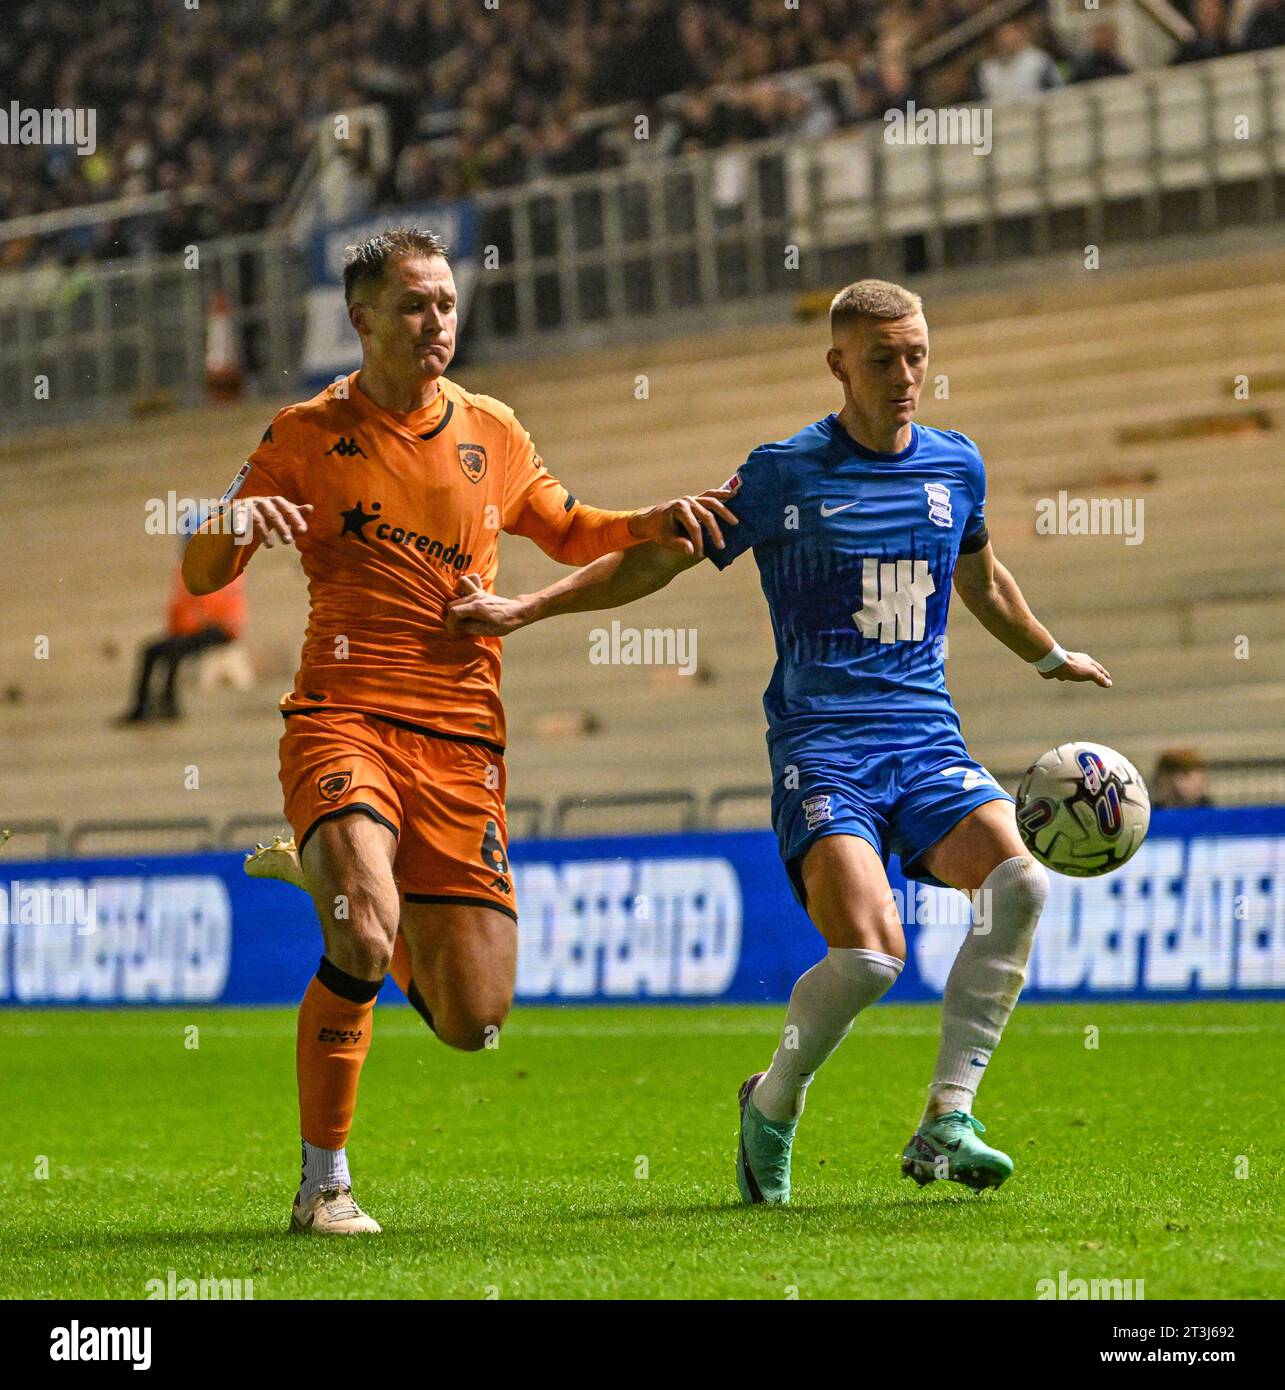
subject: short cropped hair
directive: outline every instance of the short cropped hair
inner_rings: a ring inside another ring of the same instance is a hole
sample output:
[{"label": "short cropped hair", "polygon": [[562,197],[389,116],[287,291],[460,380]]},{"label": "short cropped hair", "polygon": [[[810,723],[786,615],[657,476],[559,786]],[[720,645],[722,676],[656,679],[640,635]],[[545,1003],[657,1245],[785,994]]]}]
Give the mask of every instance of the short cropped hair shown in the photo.
[{"label": "short cropped hair", "polygon": [[369,285],[382,286],[388,261],[405,256],[440,257],[445,260],[449,259],[446,244],[435,234],[427,230],[412,228],[390,228],[358,244],[345,248],[343,279],[346,304],[351,304],[358,290]]},{"label": "short cropped hair", "polygon": [[922,302],[920,296],[894,283],[876,279],[865,279],[850,284],[835,295],[830,308],[830,323],[832,334],[837,334],[863,318],[892,320],[922,312]]}]

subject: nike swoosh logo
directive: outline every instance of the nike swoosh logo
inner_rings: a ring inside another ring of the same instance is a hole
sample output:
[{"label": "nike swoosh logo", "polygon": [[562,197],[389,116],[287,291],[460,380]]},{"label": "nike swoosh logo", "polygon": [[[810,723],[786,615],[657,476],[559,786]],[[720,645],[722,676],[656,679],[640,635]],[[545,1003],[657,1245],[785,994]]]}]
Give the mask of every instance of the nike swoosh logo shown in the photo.
[{"label": "nike swoosh logo", "polygon": [[821,504],[820,511],[822,517],[827,518],[859,504],[854,501],[839,506],[829,507],[824,503]]}]

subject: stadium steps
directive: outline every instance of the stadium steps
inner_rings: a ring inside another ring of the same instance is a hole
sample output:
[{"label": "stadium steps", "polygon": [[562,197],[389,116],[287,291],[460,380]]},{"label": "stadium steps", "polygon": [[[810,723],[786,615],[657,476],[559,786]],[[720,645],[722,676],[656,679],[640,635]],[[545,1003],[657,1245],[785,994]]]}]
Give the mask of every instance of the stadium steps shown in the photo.
[{"label": "stadium steps", "polygon": [[[1228,383],[1237,373],[1249,374],[1252,397],[1255,373],[1262,373],[1262,389],[1273,390],[1272,373],[1280,368],[1279,335],[1273,327],[1285,313],[1285,288],[1270,295],[1248,292],[1238,304],[1234,297],[1214,315],[1207,306],[1176,304],[1166,316],[1135,323],[1069,322],[1049,331],[1045,341],[1032,341],[1013,324],[987,324],[985,335],[962,329],[932,334],[930,378],[943,371],[950,379],[953,405],[966,407],[973,396],[1001,396],[1010,411],[1014,405],[1013,385],[1037,386],[1056,397],[1081,390],[1086,382],[1100,389],[1123,377],[1183,370],[1190,376],[1194,359],[1201,375]],[[810,330],[804,337],[786,330],[773,337],[770,352],[752,335],[737,353],[711,354],[694,374],[689,364],[648,365],[645,353],[610,368],[590,365],[576,380],[580,418],[566,425],[568,437],[594,438],[590,422],[615,419],[632,428],[643,408],[660,423],[690,415],[690,407],[708,397],[737,408],[761,402],[765,391],[783,421],[777,439],[798,429],[798,408],[808,409],[814,396],[835,394],[823,361],[828,335]],[[558,407],[547,395],[532,393],[530,379],[513,380],[508,397],[524,420],[538,420]],[[648,400],[635,399],[636,377],[648,377]]]},{"label": "stadium steps", "polygon": [[[990,477],[988,516],[997,548],[1041,616],[1066,645],[1091,649],[1118,677],[1111,692],[1034,680],[955,602],[948,673],[974,753],[998,772],[1020,767],[1050,743],[1075,736],[1117,743],[1148,774],[1154,754],[1170,743],[1196,744],[1211,758],[1285,755],[1285,583],[1279,575],[1278,480],[1285,409],[1279,328],[1285,303],[1285,253],[965,298],[929,298],[934,370],[950,375],[951,401],[924,401],[924,421],[963,430],[983,446]],[[24,560],[12,567],[0,637],[0,732],[7,752],[0,813],[8,818],[209,816],[278,811],[276,698],[289,686],[306,616],[306,588],[293,550],[262,551],[248,573],[248,644],[260,676],[252,691],[187,692],[185,724],[120,732],[107,724],[125,705],[138,643],[160,631],[177,542],[143,529],[148,496],[219,496],[273,413],[273,404],[251,402],[113,427],[84,426],[0,444],[0,542]],[[510,720],[510,796],[553,800],[576,793],[761,784],[767,775],[761,695],[772,661],[771,632],[752,559],[719,574],[682,574],[665,591],[615,613],[570,616],[519,634],[508,642],[504,692]],[[790,324],[459,373],[465,385],[511,402],[557,476],[593,505],[632,506],[727,478],[755,442],[783,437],[839,404],[823,365],[824,323]],[[636,668],[589,667],[587,632],[616,619],[629,626],[695,627],[709,681]],[[1145,498],[1145,543],[1127,547],[1120,537],[1037,536],[1035,502],[1064,488],[1072,495]],[[1200,413],[1246,415],[1266,409],[1278,427],[1266,436],[1119,445],[1120,431]],[[501,592],[526,591],[567,572],[525,541],[502,538]],[[586,708],[602,721],[596,736],[538,737],[542,713]],[[1233,402],[1227,390],[1238,371],[1250,376],[1251,400]],[[1237,663],[1230,644],[1238,632],[1250,635],[1250,660]],[[635,373],[650,375],[651,400],[633,400]],[[51,637],[50,661],[32,660],[35,634]],[[199,767],[200,791],[183,789],[184,768]]]},{"label": "stadium steps", "polygon": [[[1068,340],[1109,342],[1131,333],[1135,324],[1146,323],[1140,343],[1153,336],[1154,324],[1203,317],[1207,322],[1225,318],[1252,332],[1260,304],[1271,302],[1285,284],[1285,251],[1269,252],[1120,273],[1085,274],[1075,284],[961,295],[927,296],[926,309],[935,340],[957,332],[973,356],[992,352],[1023,364],[1028,349],[1061,348]],[[712,376],[711,363],[783,365],[793,347],[807,354],[806,361],[787,365],[816,367],[816,343],[825,344],[825,323],[782,323],[769,331],[730,330],[671,340],[595,350],[558,359],[539,359],[495,368],[483,389],[513,403],[532,392],[553,396],[564,381],[575,379],[577,399],[587,407],[597,404],[599,390],[617,391],[615,378],[672,368],[696,381]]]}]

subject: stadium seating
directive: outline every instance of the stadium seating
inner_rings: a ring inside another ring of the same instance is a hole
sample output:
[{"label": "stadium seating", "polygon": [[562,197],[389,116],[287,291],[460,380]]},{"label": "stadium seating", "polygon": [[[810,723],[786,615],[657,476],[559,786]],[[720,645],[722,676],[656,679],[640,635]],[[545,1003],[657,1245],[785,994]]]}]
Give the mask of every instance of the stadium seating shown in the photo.
[{"label": "stadium seating", "polygon": [[[951,624],[948,676],[973,751],[999,774],[1011,772],[1057,741],[1089,737],[1121,748],[1146,772],[1161,747],[1194,743],[1212,758],[1285,754],[1285,582],[1279,573],[1278,477],[1285,396],[1279,329],[1285,310],[1285,252],[1085,279],[1085,285],[928,300],[934,351],[921,419],[971,434],[988,458],[989,522],[997,552],[1064,646],[1091,649],[1116,678],[1112,691],[1042,682],[996,645],[957,602]],[[187,721],[118,731],[108,721],[124,707],[136,645],[159,630],[176,539],[146,533],[146,498],[218,496],[279,401],[31,437],[0,450],[0,525],[9,549],[29,558],[11,578],[3,630],[0,729],[8,754],[0,814],[12,820],[56,818],[277,815],[275,698],[289,686],[306,612],[306,591],[292,551],[261,552],[249,572],[247,645],[257,678],[252,690],[186,690]],[[581,794],[687,789],[703,800],[719,786],[767,784],[760,695],[771,668],[772,639],[752,559],[720,575],[701,567],[628,611],[558,619],[509,640],[504,690],[510,723],[510,797],[554,803]],[[824,368],[825,326],[819,320],[457,374],[462,383],[511,402],[554,472],[578,495],[600,506],[632,506],[724,481],[755,443],[783,437],[839,405]],[[589,631],[614,619],[630,625],[697,629],[700,670],[589,665]],[[1036,535],[1035,503],[1058,494],[1145,499],[1145,537]],[[561,570],[524,540],[504,538],[501,590],[518,593],[549,581]],[[592,714],[595,733],[541,734],[541,717],[557,710]],[[1187,417],[1207,420],[1198,436],[1169,438],[1161,427]],[[948,378],[949,400],[930,399],[938,373]],[[1249,399],[1233,399],[1236,375],[1249,377]],[[39,635],[49,638],[48,660],[32,658]],[[638,375],[647,376],[648,399],[635,399]]]}]

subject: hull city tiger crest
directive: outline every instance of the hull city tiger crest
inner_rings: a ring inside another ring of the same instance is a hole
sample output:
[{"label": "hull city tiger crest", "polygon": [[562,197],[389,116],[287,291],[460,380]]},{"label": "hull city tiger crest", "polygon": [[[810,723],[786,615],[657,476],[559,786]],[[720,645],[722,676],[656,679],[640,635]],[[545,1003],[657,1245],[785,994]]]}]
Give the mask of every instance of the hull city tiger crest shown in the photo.
[{"label": "hull city tiger crest", "polygon": [[352,775],[351,771],[339,771],[323,775],[319,781],[318,788],[322,797],[331,801],[337,801],[348,788],[351,782]]},{"label": "hull city tiger crest", "polygon": [[465,475],[473,483],[479,483],[487,472],[486,450],[483,445],[468,443],[458,443],[458,447],[460,465]]}]

